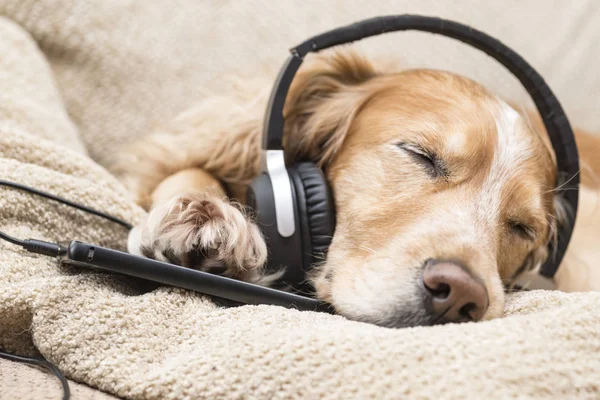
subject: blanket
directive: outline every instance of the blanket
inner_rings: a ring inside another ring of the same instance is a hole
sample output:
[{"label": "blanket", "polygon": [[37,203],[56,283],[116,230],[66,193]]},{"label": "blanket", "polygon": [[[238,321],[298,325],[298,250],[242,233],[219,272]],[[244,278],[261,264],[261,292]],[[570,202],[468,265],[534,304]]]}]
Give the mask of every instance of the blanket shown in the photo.
[{"label": "blanket", "polygon": [[[168,287],[148,288],[133,280],[57,264],[53,259],[29,253],[0,240],[0,348],[22,355],[42,356],[59,367],[69,379],[126,399],[227,399],[558,398],[600,398],[600,293],[566,293],[542,291],[509,294],[503,318],[487,322],[404,329],[387,329],[331,315],[266,306],[220,307],[201,294]],[[285,50],[310,34],[368,16],[408,12],[433,13],[479,26],[486,21],[489,34],[502,34],[505,41],[540,64],[539,68],[566,103],[567,111],[587,128],[600,130],[600,117],[591,111],[600,107],[597,54],[582,45],[574,49],[578,64],[560,54],[575,39],[592,44],[600,31],[590,18],[600,18],[598,2],[559,3],[532,28],[531,17],[543,2],[507,2],[501,15],[490,5],[462,2],[453,9],[444,2],[380,2],[367,6],[361,2],[339,1],[316,3],[206,1],[112,0],[0,0],[0,178],[26,184],[99,209],[135,224],[146,216],[106,168],[115,152],[125,143],[160,127],[194,103],[219,92],[224,72],[247,73],[250,68],[271,79],[285,56]],[[21,191],[0,187],[0,230],[20,238],[36,238],[51,241],[78,239],[117,249],[125,248],[127,232],[118,225]],[[435,53],[439,66],[469,75],[516,99],[525,99],[508,74],[483,57],[447,41],[437,44],[429,37],[418,36],[420,45],[414,46],[413,37],[396,39],[408,66],[427,65]],[[21,378],[28,367],[1,361],[0,366],[0,398],[50,398],[48,383],[40,384],[34,369],[29,378]],[[390,52],[391,38],[368,40],[367,52]],[[81,398],[113,398],[79,385],[74,396]],[[555,39],[556,47],[536,46]],[[521,14],[510,11],[510,5],[521,8]]]}]

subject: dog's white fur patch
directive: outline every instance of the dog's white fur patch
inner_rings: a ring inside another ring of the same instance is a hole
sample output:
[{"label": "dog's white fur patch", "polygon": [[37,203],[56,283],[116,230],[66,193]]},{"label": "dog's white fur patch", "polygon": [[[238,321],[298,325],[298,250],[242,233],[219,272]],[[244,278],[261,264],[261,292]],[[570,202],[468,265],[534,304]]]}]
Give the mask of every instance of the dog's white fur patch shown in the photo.
[{"label": "dog's white fur patch", "polygon": [[508,180],[518,174],[520,164],[531,155],[529,139],[517,126],[522,122],[520,115],[514,109],[504,102],[498,99],[499,110],[495,113],[495,118],[497,133],[497,143],[491,168],[485,184],[483,185],[482,200],[480,204],[484,205],[491,215],[497,216],[500,211],[500,205],[502,201],[502,190]]}]

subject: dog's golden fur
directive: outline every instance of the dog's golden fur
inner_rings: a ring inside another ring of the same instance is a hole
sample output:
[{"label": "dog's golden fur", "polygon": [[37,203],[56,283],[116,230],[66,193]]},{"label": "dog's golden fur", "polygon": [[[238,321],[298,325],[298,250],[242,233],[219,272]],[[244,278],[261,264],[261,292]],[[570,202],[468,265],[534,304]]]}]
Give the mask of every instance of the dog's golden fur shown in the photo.
[{"label": "dog's golden fur", "polygon": [[[310,276],[318,297],[333,304],[338,312],[351,318],[397,327],[428,323],[416,289],[423,263],[430,258],[459,260],[485,284],[491,304],[483,319],[501,316],[504,298],[504,285],[525,269],[537,268],[548,256],[548,242],[552,240],[561,218],[567,218],[560,201],[560,190],[555,190],[556,172],[552,148],[538,120],[519,114],[506,103],[475,82],[447,72],[428,70],[381,72],[357,54],[346,50],[313,57],[298,73],[286,101],[284,142],[287,162],[308,158],[324,169],[336,201],[337,226],[327,258]],[[259,231],[236,202],[244,197],[245,188],[259,172],[261,128],[266,96],[246,95],[241,88],[230,96],[210,99],[178,117],[168,128],[134,144],[118,158],[113,169],[140,203],[150,211],[148,219],[130,234],[130,251],[196,268],[211,269],[244,280],[267,284],[277,276],[265,276],[261,271],[268,254]],[[600,148],[595,138],[578,132],[583,162],[589,162],[581,177],[592,192],[600,186],[591,180],[600,170],[594,151]],[[192,254],[199,251],[210,260],[201,264]],[[562,276],[575,274],[571,265],[561,268]],[[592,280],[585,289],[598,288],[600,282]]]}]

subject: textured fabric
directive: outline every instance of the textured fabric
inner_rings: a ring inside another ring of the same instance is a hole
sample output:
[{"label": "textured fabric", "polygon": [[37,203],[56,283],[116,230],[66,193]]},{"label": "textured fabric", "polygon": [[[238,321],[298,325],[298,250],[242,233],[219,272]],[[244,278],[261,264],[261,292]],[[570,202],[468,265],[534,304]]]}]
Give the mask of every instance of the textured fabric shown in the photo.
[{"label": "textured fabric", "polygon": [[[263,306],[222,309],[200,295],[170,288],[144,290],[129,280],[60,266],[52,259],[30,254],[0,241],[0,347],[24,355],[41,355],[54,363],[70,378],[121,397],[134,399],[195,398],[213,399],[482,398],[600,398],[600,295],[537,291],[509,296],[505,318],[483,323],[395,330],[349,321],[341,317]],[[0,178],[16,181],[70,198],[135,223],[145,214],[131,202],[121,185],[103,168],[120,145],[161,125],[199,100],[223,89],[223,73],[254,73],[270,79],[285,57],[285,49],[310,35],[336,25],[379,14],[414,12],[442,15],[475,25],[511,45],[543,73],[579,126],[600,131],[598,55],[600,4],[592,0],[573,3],[540,1],[499,3],[410,1],[255,2],[124,0],[0,0],[0,99]],[[0,188],[0,229],[20,238],[32,237],[49,240],[78,239],[123,249],[127,232],[114,224],[18,191]],[[460,72],[482,81],[503,94],[523,98],[512,77],[483,56],[450,41],[421,34],[408,34],[370,40],[361,45],[372,54],[399,56],[407,66],[428,65]],[[19,372],[4,361],[0,365],[0,398]],[[44,385],[34,384],[17,398],[45,398]]]},{"label": "textured fabric", "polygon": [[[52,400],[61,399],[63,391],[60,383],[56,376],[48,372],[44,369],[41,370],[21,363],[6,361],[0,358],[0,398],[5,399],[23,399]],[[71,381],[69,385],[72,399],[99,400],[114,400],[118,398],[116,397],[94,389],[82,384]]]}]

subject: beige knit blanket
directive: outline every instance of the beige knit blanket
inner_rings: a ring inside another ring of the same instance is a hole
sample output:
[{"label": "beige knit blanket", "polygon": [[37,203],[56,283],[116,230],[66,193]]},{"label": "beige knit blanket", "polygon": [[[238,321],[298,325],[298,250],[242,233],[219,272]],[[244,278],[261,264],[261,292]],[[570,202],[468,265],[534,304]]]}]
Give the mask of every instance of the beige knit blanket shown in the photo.
[{"label": "beige knit blanket", "polygon": [[[44,356],[72,379],[120,397],[135,399],[235,399],[540,398],[600,398],[600,293],[574,294],[540,291],[509,295],[505,318],[488,322],[394,330],[346,320],[340,317],[267,306],[219,308],[202,295],[166,287],[144,292],[130,280],[57,265],[55,260],[30,254],[0,240],[0,347],[18,354]],[[395,1],[383,2],[282,2],[122,0],[0,0],[0,123],[0,178],[26,184],[94,207],[134,223],[143,218],[144,212],[133,204],[120,184],[102,167],[123,143],[145,134],[203,98],[219,92],[223,72],[261,70],[269,79],[283,61],[286,49],[308,35],[367,16],[408,12],[442,15],[464,21],[498,35],[537,65],[581,125],[600,131],[600,86],[597,49],[589,50],[600,33],[600,8],[597,1],[557,2],[541,17],[535,13],[549,2],[503,2],[507,9],[477,3]],[[128,233],[120,226],[19,191],[0,188],[0,229],[16,237],[55,240],[79,239],[122,250]],[[370,40],[373,51],[411,54],[409,65],[431,64],[469,74],[505,94],[523,99],[509,75],[480,55],[448,41],[406,33],[406,38]],[[59,390],[20,377],[24,367],[0,361],[0,398],[58,398]],[[74,392],[77,398],[104,398],[104,394],[79,388]],[[569,50],[577,62],[562,55]]]}]

